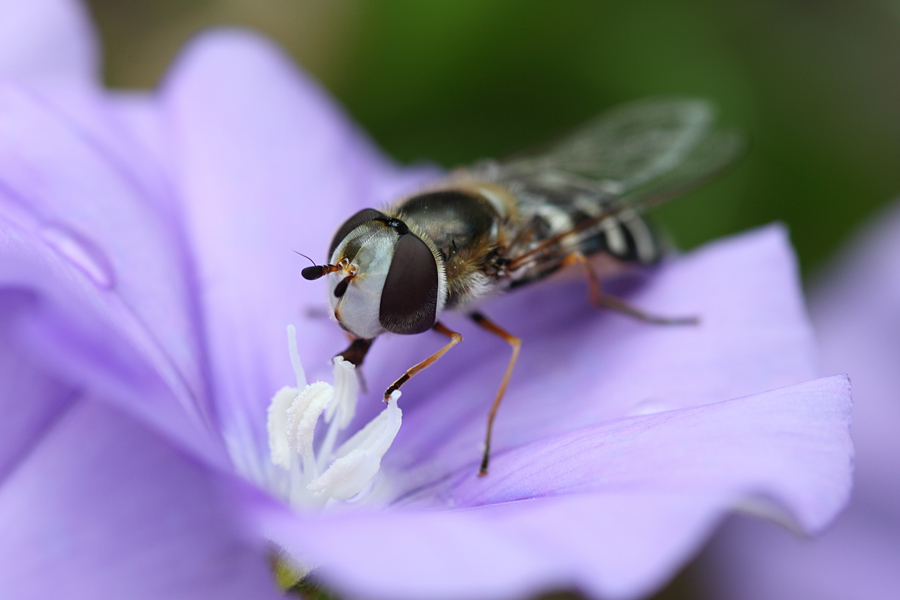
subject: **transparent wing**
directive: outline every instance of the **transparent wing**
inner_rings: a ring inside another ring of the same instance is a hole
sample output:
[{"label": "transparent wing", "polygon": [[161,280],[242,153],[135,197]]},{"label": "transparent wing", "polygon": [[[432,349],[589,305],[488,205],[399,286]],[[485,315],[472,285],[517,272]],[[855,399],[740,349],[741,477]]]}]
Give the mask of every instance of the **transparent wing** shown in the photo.
[{"label": "transparent wing", "polygon": [[616,198],[628,202],[644,199],[650,204],[655,204],[702,182],[735,160],[743,151],[743,139],[738,133],[716,128],[714,108],[706,101],[683,99],[658,99],[630,104],[602,115],[551,147],[544,154],[516,157],[493,165],[497,179],[553,182],[574,184],[578,187],[595,187],[608,201]]}]

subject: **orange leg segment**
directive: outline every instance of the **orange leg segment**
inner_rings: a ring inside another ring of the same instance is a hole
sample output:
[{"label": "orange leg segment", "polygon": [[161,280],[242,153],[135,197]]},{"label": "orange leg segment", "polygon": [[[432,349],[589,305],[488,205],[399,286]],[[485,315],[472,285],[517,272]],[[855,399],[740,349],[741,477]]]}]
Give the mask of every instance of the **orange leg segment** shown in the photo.
[{"label": "orange leg segment", "polygon": [[649,314],[619,298],[603,292],[600,280],[591,266],[586,256],[578,252],[574,252],[566,257],[563,262],[563,267],[571,266],[577,263],[582,265],[588,278],[590,301],[598,306],[618,311],[649,323],[667,325],[695,325],[699,323],[699,318],[694,316],[686,317],[666,317]]},{"label": "orange leg segment", "polygon": [[431,329],[450,338],[449,342],[439,350],[424,360],[418,363],[409,369],[386,390],[384,396],[384,401],[387,402],[394,391],[397,390],[411,378],[440,359],[448,350],[460,342],[463,338],[460,334],[449,329],[438,321]]},{"label": "orange leg segment", "polygon": [[508,384],[519,354],[521,346],[521,340],[507,332],[478,312],[469,314],[473,321],[481,327],[505,340],[512,348],[512,354],[502,381],[494,401],[489,412],[483,458],[478,475],[483,476],[487,475],[490,455],[491,439],[494,420]]}]

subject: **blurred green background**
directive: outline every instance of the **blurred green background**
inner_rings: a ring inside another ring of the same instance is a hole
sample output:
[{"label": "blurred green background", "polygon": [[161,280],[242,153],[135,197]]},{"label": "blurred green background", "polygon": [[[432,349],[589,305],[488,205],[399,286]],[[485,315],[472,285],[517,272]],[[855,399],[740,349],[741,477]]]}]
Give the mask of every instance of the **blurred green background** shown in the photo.
[{"label": "blurred green background", "polygon": [[706,97],[718,104],[724,121],[746,130],[753,146],[750,154],[735,170],[711,186],[656,212],[681,246],[688,248],[718,236],[775,220],[788,223],[806,275],[814,271],[852,230],[900,192],[900,4],[897,0],[755,0],[617,1],[461,0],[447,1],[355,0],[89,0],[106,46],[106,81],[118,87],[152,87],[185,40],[204,27],[227,24],[257,28],[281,43],[305,69],[313,73],[389,153],[403,162],[426,158],[450,167],[485,156],[500,156],[555,136],[608,107],[639,97],[676,94]]}]

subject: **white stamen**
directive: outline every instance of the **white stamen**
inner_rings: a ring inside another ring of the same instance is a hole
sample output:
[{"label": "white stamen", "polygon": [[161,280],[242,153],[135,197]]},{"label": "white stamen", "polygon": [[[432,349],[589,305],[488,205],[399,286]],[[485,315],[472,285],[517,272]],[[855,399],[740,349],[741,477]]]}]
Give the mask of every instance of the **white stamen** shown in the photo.
[{"label": "white stamen", "polygon": [[325,422],[330,424],[324,440],[320,446],[319,457],[317,464],[319,471],[323,471],[332,460],[334,446],[338,433],[347,427],[355,414],[358,397],[359,386],[353,365],[337,355],[333,360],[333,375],[335,383],[335,401],[328,406],[324,416]]},{"label": "white stamen", "polygon": [[268,409],[267,425],[271,462],[285,469],[289,469],[291,462],[291,448],[287,435],[287,411],[299,393],[299,389],[285,386],[275,394]]},{"label": "white stamen", "polygon": [[[377,439],[380,434],[385,432],[386,422],[390,420],[393,428],[393,423],[392,419],[396,421],[395,426],[399,430],[400,420],[402,413],[396,403],[402,394],[399,390],[395,390],[391,395],[386,409],[373,419],[338,448],[336,455],[339,459],[348,455],[361,447],[365,444]],[[396,434],[396,430],[387,442],[389,446]]]},{"label": "white stamen", "polygon": [[[322,381],[307,385],[297,349],[295,327],[288,326],[290,356],[298,387],[284,387],[276,393],[269,405],[267,422],[271,462],[284,470],[284,476],[270,482],[270,488],[295,506],[305,508],[322,508],[329,502],[351,499],[358,500],[367,493],[381,465],[381,460],[399,431],[403,413],[396,404],[401,393],[394,392],[385,410],[334,451],[339,433],[347,427],[355,415],[359,386],[354,366],[340,357],[334,359],[334,387]],[[329,427],[316,450],[315,428],[322,416]]]},{"label": "white stamen", "polygon": [[320,416],[334,398],[334,389],[325,382],[317,382],[307,386],[305,390],[295,398],[291,405],[287,410],[286,434],[292,449],[303,457],[313,457],[314,432]]},{"label": "white stamen", "polygon": [[389,401],[387,408],[340,447],[337,453],[339,457],[323,474],[311,482],[307,487],[311,491],[318,494],[327,491],[332,499],[344,500],[354,496],[364,489],[377,473],[380,468],[381,460],[391,445],[399,430],[402,418],[402,412],[396,404],[400,392],[395,392]]},{"label": "white stamen", "polygon": [[342,429],[347,427],[355,415],[359,385],[354,366],[339,356],[333,358],[334,369],[335,391],[336,402],[328,408],[325,414],[325,422],[330,424],[336,413],[338,420],[338,426]]},{"label": "white stamen", "polygon": [[298,389],[302,389],[306,387],[307,383],[305,375],[299,356],[296,339],[296,328],[292,325],[288,325],[287,327],[289,350],[289,355],[296,380]]}]

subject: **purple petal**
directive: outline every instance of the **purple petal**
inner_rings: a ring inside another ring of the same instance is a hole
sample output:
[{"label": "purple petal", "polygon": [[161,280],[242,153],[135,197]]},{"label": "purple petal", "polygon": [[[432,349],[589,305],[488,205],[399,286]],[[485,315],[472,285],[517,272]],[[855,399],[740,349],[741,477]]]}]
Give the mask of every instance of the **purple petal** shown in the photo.
[{"label": "purple petal", "polygon": [[[146,154],[153,159],[147,162],[152,165],[157,175],[164,172],[167,180],[171,181],[178,169],[170,140],[168,139],[163,117],[156,94],[128,91],[115,91],[107,94],[105,107],[113,117],[119,134],[130,142],[140,154]],[[174,210],[181,211],[180,204]]]},{"label": "purple petal", "polygon": [[[511,597],[527,590],[573,585],[596,597],[631,598],[651,592],[686,561],[727,511],[741,507],[789,517],[805,530],[817,530],[835,516],[850,490],[849,385],[845,377],[832,377],[731,401],[621,420],[533,445],[515,465],[498,459],[496,472],[458,491],[470,493],[451,509],[439,511],[394,507],[390,512],[348,512],[307,518],[273,515],[268,528],[275,541],[321,565],[321,575],[347,593],[387,598]],[[461,510],[488,501],[495,503]]]},{"label": "purple petal", "polygon": [[[164,203],[155,197],[165,193],[162,182],[142,177],[147,173],[131,165],[142,161],[142,155],[116,153],[102,141],[109,133],[96,135],[28,93],[6,84],[0,91],[0,217],[2,221],[3,257],[0,290],[14,290],[34,298],[15,326],[41,370],[103,385],[131,386],[131,396],[143,391],[143,399],[130,404],[134,410],[208,458],[223,461],[221,442],[211,427],[213,416],[207,404],[202,359],[192,311],[190,268],[175,221],[159,209]],[[159,394],[137,389],[137,385],[154,385]],[[129,394],[113,394],[117,399]]]},{"label": "purple petal", "polygon": [[[0,346],[0,407],[3,417],[0,421],[0,482],[30,450],[43,431],[47,428],[65,411],[73,396],[72,390],[44,365],[42,365],[15,343],[17,322],[21,319],[20,313],[33,307],[35,300],[33,296],[21,290],[0,290],[0,338],[3,342]],[[0,233],[0,246],[7,240]],[[0,257],[6,258],[6,253],[1,253]]]},{"label": "purple petal", "polygon": [[0,77],[9,77],[20,81],[42,85],[71,85],[82,86],[99,82],[100,64],[95,32],[82,3],[76,0],[0,0]]},{"label": "purple petal", "polygon": [[63,413],[0,488],[0,563],[0,598],[170,598],[211,599],[279,598],[261,546],[243,525],[234,493],[206,469],[183,455],[129,417],[111,408],[109,402],[95,400],[75,392],[78,399]]},{"label": "purple petal", "polygon": [[[452,493],[455,506],[473,506],[547,496],[636,489],[661,489],[682,493],[717,493],[723,488],[750,494],[760,493],[747,485],[750,480],[781,505],[792,508],[803,530],[816,530],[828,522],[844,504],[849,491],[852,448],[848,434],[850,418],[849,385],[842,377],[815,381],[737,400],[688,409],[675,410],[578,429],[516,449],[507,460],[499,456],[491,476],[483,481],[469,476]],[[791,403],[801,404],[792,412],[787,408]]]},{"label": "purple petal", "polygon": [[856,448],[854,493],[850,505],[831,530],[817,540],[801,540],[761,523],[740,521],[730,524],[706,554],[715,597],[750,598],[895,598],[900,592],[900,449],[900,404],[897,400],[900,387],[900,261],[900,211],[896,207],[863,232],[812,295],[811,310],[821,344],[822,363],[826,371],[847,371],[854,386],[854,411],[853,434]]}]

